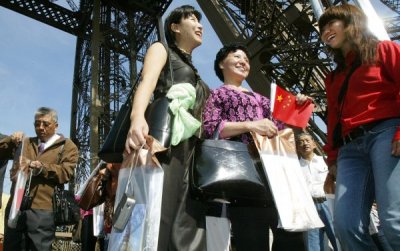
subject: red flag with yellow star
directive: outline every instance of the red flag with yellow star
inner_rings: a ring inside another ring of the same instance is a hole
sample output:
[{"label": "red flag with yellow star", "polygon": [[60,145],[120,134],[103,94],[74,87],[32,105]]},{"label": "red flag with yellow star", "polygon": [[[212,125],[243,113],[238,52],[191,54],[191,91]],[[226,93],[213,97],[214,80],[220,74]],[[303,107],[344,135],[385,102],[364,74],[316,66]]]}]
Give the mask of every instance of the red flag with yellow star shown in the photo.
[{"label": "red flag with yellow star", "polygon": [[272,116],[276,119],[290,125],[302,128],[306,127],[311,116],[314,106],[311,100],[306,101],[304,104],[300,105],[296,104],[296,97],[292,94],[283,89],[274,83],[271,83],[271,102]]}]

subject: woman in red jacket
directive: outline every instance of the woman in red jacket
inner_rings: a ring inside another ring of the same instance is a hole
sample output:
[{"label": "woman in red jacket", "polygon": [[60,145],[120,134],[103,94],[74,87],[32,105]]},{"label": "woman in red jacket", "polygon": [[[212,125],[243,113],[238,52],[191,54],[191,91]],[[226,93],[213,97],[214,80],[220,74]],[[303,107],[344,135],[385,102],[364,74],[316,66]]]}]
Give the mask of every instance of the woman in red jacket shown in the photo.
[{"label": "woman in red jacket", "polygon": [[369,31],[365,14],[355,6],[347,4],[330,7],[320,18],[319,23],[322,41],[327,45],[337,65],[336,69],[328,75],[325,81],[328,101],[328,144],[324,147],[327,153],[330,170],[325,186],[327,191],[332,185],[336,174],[336,196],[334,222],[336,232],[344,250],[358,251],[375,250],[372,240],[368,233],[369,215],[374,198],[379,205],[379,214],[382,228],[393,250],[400,250],[400,126],[400,45],[390,41],[380,41]]}]

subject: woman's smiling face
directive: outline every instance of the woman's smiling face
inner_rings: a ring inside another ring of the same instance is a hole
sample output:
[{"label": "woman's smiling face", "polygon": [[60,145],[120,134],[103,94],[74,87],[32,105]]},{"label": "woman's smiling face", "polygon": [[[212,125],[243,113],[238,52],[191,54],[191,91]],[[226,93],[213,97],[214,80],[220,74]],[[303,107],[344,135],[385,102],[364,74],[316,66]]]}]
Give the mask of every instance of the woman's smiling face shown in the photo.
[{"label": "woman's smiling face", "polygon": [[243,80],[248,76],[250,69],[249,59],[248,58],[245,52],[239,49],[234,52],[230,52],[227,56],[220,64],[224,77],[224,79],[227,79],[227,76],[235,76],[240,78]]},{"label": "woman's smiling face", "polygon": [[323,28],[322,26],[321,36],[321,40],[327,45],[333,49],[338,49],[342,50],[344,54],[346,54],[350,48],[350,46],[347,39],[346,40],[345,29],[345,25],[343,21],[338,19],[332,19],[331,21],[327,23]]}]

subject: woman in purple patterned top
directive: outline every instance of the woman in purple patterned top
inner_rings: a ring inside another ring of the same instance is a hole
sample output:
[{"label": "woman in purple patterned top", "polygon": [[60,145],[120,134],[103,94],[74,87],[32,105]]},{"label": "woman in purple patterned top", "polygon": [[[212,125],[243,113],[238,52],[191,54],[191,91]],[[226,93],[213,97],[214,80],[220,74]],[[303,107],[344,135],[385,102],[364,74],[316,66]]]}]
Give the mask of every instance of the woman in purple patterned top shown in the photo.
[{"label": "woman in purple patterned top", "polygon": [[[270,100],[260,94],[246,90],[242,87],[230,84],[225,84],[220,87],[212,91],[205,108],[203,112],[203,126],[206,137],[211,138],[218,127],[221,138],[229,138],[232,140],[240,140],[245,143],[252,141],[251,135],[247,132],[253,131],[272,137],[276,135],[277,131],[284,128],[284,124],[275,120],[271,117],[270,106]],[[242,52],[236,51],[236,53],[246,55]]]},{"label": "woman in purple patterned top", "polygon": [[[240,140],[246,143],[253,140],[248,132],[252,131],[264,136],[272,137],[276,136],[278,131],[284,128],[284,124],[273,119],[271,115],[269,99],[257,93],[248,90],[241,85],[248,75],[250,70],[249,57],[246,47],[238,44],[233,44],[223,47],[218,53],[214,65],[214,69],[218,77],[224,84],[220,87],[212,91],[206,103],[203,113],[203,127],[206,138],[211,138],[218,127],[220,138],[225,138],[233,140]],[[296,102],[300,105],[304,103],[308,97],[299,93],[296,97]]]},{"label": "woman in purple patterned top", "polygon": [[[249,55],[247,48],[239,44],[232,44],[223,47],[217,54],[214,64],[214,68],[217,75],[224,84],[211,92],[203,111],[203,130],[206,138],[212,138],[217,129],[221,138],[248,143],[253,140],[249,132],[254,132],[269,137],[273,137],[277,135],[278,130],[283,129],[285,125],[273,119],[271,115],[269,99],[257,93],[248,90],[242,87],[242,83],[248,75],[250,70]],[[288,232],[277,228],[278,218],[275,206],[270,204],[264,207],[247,204],[227,204],[228,216],[231,222],[233,243],[237,251],[246,250],[258,250],[262,251],[269,250],[269,227],[274,232],[274,242],[271,250],[295,250],[300,251],[305,250],[301,232]],[[221,200],[217,199],[209,203],[209,211],[215,213],[215,208],[222,205]],[[299,94],[296,99],[299,104],[305,103],[307,96]]]}]

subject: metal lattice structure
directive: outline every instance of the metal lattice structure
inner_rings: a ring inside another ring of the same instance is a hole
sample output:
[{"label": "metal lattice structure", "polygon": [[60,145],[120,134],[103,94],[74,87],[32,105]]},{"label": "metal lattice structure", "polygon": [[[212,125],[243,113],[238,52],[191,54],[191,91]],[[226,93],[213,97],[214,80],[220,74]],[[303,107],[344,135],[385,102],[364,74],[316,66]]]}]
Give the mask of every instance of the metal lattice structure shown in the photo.
[{"label": "metal lattice structure", "polygon": [[[93,5],[93,1],[81,2],[80,10],[91,10],[84,12],[91,15],[99,21],[92,22],[98,26],[86,25],[91,35],[90,39],[78,37],[75,65],[72,112],[73,130],[70,134],[75,136],[82,154],[82,160],[78,169],[78,184],[88,176],[89,170],[98,163],[97,154],[99,147],[103,142],[121,106],[126,99],[132,85],[137,76],[137,69],[143,61],[143,56],[149,45],[159,37],[155,28],[157,24],[157,17],[163,14],[171,1],[163,1],[151,2],[151,9],[143,8],[144,1],[108,1],[107,4]],[[93,58],[93,54],[98,56],[97,61]]]},{"label": "metal lattice structure", "polygon": [[[132,85],[137,76],[137,68],[141,65],[144,54],[150,43],[158,38],[155,28],[157,24],[157,17],[163,14],[172,0],[155,1],[151,0],[83,0],[79,1],[69,0],[60,5],[61,0],[1,0],[0,5],[76,36],[77,38],[72,101],[71,137],[79,146],[81,157],[76,173],[76,183],[80,184],[88,175],[97,162],[97,153]],[[197,0],[198,3],[207,16],[220,39],[224,43],[239,41],[246,43],[252,55],[252,72],[247,81],[255,91],[268,95],[271,81],[275,81],[280,85],[295,93],[301,92],[314,97],[318,108],[310,122],[309,130],[322,144],[327,139],[320,125],[324,123],[326,107],[325,93],[323,79],[332,66],[320,40],[315,17],[309,1],[301,0]],[[394,40],[400,40],[400,18],[397,16],[384,21],[390,37]],[[399,0],[380,0],[394,11],[399,13]],[[321,2],[326,7],[334,1],[325,0]]]}]

